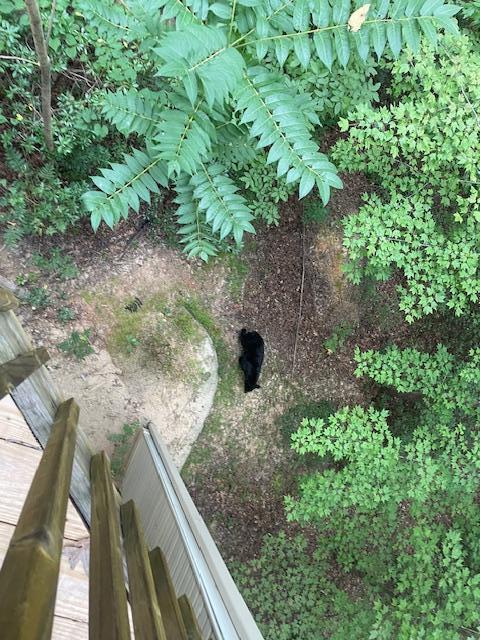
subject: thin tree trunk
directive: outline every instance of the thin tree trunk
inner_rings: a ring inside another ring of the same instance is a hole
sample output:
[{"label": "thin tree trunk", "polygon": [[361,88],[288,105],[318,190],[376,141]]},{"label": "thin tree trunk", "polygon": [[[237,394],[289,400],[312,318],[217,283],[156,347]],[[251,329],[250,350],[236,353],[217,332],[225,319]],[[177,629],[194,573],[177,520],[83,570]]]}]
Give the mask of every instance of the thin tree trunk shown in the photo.
[{"label": "thin tree trunk", "polygon": [[41,78],[41,93],[42,115],[44,130],[44,134],[47,147],[50,151],[54,151],[51,120],[51,76],[50,71],[51,65],[42,26],[41,18],[38,5],[36,0],[25,0],[25,4],[29,15],[31,30],[40,68]]}]

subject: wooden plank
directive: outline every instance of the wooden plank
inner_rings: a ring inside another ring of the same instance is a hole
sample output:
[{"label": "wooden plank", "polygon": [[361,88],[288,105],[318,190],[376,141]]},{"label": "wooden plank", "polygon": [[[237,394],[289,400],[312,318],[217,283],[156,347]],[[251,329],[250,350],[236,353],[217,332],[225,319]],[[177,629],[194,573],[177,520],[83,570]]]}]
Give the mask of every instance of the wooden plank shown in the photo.
[{"label": "wooden plank", "polygon": [[196,620],[195,615],[192,608],[188,597],[184,594],[178,598],[178,603],[179,607],[186,630],[187,640],[202,640],[201,633]]},{"label": "wooden plank", "polygon": [[[64,539],[60,568],[59,580],[55,604],[55,615],[73,620],[83,624],[88,625],[88,576],[84,568],[80,558],[78,558],[78,562],[72,567],[69,560],[72,542]],[[0,523],[0,567],[6,554],[11,539],[15,529],[14,525]],[[88,561],[88,551],[86,548],[84,552]],[[3,639],[1,632],[0,635]]]},{"label": "wooden plank", "polygon": [[[42,450],[38,450],[15,443],[0,440],[0,521],[15,526],[19,518],[25,499],[42,456]],[[70,502],[68,506],[64,537],[75,542],[88,536],[88,531],[74,506]]]},{"label": "wooden plank", "polygon": [[25,352],[6,362],[0,365],[0,399],[10,393],[22,382],[29,377],[32,373],[49,360],[49,354],[45,348],[41,347],[31,351]]},{"label": "wooden plank", "polygon": [[168,640],[187,640],[187,634],[176,596],[175,591],[165,557],[161,549],[157,547],[150,552],[149,555],[158,603],[159,603],[161,614]]},{"label": "wooden plank", "polygon": [[[57,408],[62,403],[64,399],[56,387],[49,373],[45,367],[41,367],[15,389],[11,395],[33,433],[44,448],[49,436]],[[90,523],[90,505],[91,507],[89,472],[92,452],[88,439],[81,429],[77,429],[77,438],[70,491],[72,499],[79,510],[86,523]],[[31,342],[15,315],[12,311],[0,314],[0,365],[19,354],[32,349]]]},{"label": "wooden plank", "polygon": [[3,398],[0,402],[0,439],[27,445],[35,448],[40,451],[41,448],[14,402],[12,398],[8,395]]},{"label": "wooden plank", "polygon": [[90,617],[90,640],[129,640],[130,636],[127,608],[127,601],[123,570],[118,511],[113,490],[110,465],[104,451],[92,457],[91,467],[92,509],[90,560],[90,586],[89,595]]},{"label": "wooden plank", "polygon": [[79,622],[68,618],[63,618],[59,616],[54,616],[54,620],[52,636],[52,640],[89,640],[89,636],[88,623]]},{"label": "wooden plank", "polygon": [[[16,309],[19,305],[18,299],[14,296],[12,292],[4,288],[0,288],[0,312],[4,312]],[[2,282],[0,279],[0,284]]]},{"label": "wooden plank", "polygon": [[32,640],[51,636],[58,578],[75,443],[75,431],[78,418],[78,407],[73,400],[68,400],[59,407],[49,440],[29,491],[0,572],[0,629],[5,640]]},{"label": "wooden plank", "polygon": [[120,512],[129,580],[130,598],[135,636],[136,640],[167,640],[156,595],[146,544],[133,500],[121,505]]}]

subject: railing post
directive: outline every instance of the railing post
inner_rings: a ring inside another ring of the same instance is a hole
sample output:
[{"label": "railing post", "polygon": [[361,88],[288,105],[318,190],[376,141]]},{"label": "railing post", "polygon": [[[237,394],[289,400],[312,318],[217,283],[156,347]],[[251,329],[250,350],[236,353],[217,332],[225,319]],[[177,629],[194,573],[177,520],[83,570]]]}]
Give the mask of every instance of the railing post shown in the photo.
[{"label": "railing post", "polygon": [[196,618],[189,600],[186,595],[183,595],[178,598],[178,603],[186,630],[187,636],[187,640],[202,640],[201,634]]},{"label": "railing post", "polygon": [[155,586],[155,589],[166,633],[168,640],[187,640],[187,636],[181,613],[176,596],[174,587],[165,557],[161,549],[157,547],[149,553],[150,562]]},{"label": "railing post", "polygon": [[167,640],[155,591],[154,583],[145,541],[134,502],[130,501],[121,506],[121,519],[128,573],[133,622],[136,640]]},{"label": "railing post", "polygon": [[114,495],[109,461],[104,452],[92,456],[90,471],[92,504],[91,515],[89,589],[89,640],[130,640],[126,590],[123,569],[118,510]]},{"label": "railing post", "polygon": [[12,392],[15,388],[32,374],[36,370],[49,360],[49,355],[46,349],[42,347],[19,355],[15,358],[0,365],[0,399]]},{"label": "railing post", "polygon": [[0,572],[0,632],[2,640],[48,640],[51,635],[59,570],[75,443],[75,434],[79,410],[74,400],[70,399],[62,403],[57,411],[51,434],[32,482]]}]

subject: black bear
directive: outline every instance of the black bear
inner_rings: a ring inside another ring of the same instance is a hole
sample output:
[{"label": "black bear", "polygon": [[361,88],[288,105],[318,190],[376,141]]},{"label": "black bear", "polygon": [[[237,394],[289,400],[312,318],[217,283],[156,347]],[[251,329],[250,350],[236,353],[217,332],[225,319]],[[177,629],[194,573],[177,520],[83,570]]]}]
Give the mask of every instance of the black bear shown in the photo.
[{"label": "black bear", "polygon": [[258,332],[254,331],[249,332],[244,327],[239,334],[240,342],[242,346],[243,352],[239,359],[240,366],[244,373],[245,379],[244,389],[245,393],[255,390],[260,388],[258,381],[264,357],[264,340]]}]

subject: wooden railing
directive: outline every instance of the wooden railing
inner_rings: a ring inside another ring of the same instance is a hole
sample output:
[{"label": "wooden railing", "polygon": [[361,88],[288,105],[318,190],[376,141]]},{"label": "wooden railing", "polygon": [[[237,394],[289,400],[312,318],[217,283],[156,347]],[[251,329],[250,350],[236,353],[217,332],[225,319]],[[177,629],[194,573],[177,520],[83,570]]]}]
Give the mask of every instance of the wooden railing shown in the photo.
[{"label": "wooden railing", "polygon": [[[89,478],[91,491],[91,528],[89,586],[89,640],[127,640],[133,636],[129,625],[128,600],[131,608],[134,636],[138,640],[202,640],[191,606],[185,595],[177,599],[164,555],[158,547],[149,553],[134,502],[130,501],[119,508],[111,477],[110,462],[103,451],[91,457]],[[51,637],[67,506],[77,439],[78,406],[72,398],[58,405],[43,454],[26,498],[0,572],[0,637],[4,640],[46,640]],[[0,367],[0,397],[15,390],[49,359],[45,348],[16,355]],[[11,313],[18,303],[9,292],[0,289],[0,315]],[[128,575],[129,593],[125,584],[122,547],[122,532]]]}]

